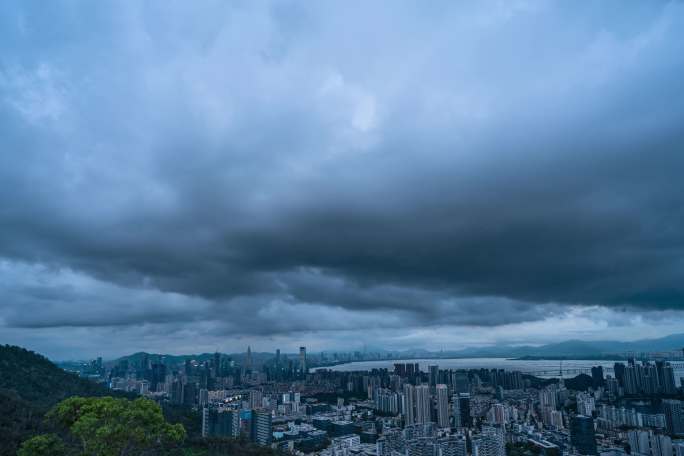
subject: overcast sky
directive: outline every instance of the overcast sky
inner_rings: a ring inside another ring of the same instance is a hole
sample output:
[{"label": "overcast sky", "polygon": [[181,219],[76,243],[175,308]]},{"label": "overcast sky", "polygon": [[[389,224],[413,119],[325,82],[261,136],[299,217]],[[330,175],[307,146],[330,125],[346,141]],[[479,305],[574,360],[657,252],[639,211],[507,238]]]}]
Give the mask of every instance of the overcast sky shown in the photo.
[{"label": "overcast sky", "polygon": [[141,350],[169,353],[258,350],[293,350],[304,344],[312,351],[362,347],[452,349],[497,343],[537,344],[573,338],[628,340],[684,332],[684,2],[599,1],[384,2],[350,1],[52,2],[0,1],[0,342],[23,345],[57,359],[119,355]]}]

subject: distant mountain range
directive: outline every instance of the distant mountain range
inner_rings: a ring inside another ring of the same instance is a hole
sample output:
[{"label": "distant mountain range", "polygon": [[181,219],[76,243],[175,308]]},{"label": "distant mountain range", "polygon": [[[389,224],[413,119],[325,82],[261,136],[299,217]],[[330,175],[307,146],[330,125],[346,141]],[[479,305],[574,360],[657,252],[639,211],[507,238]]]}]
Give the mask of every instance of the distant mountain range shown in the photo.
[{"label": "distant mountain range", "polygon": [[568,340],[563,342],[539,346],[516,346],[504,345],[482,348],[472,348],[451,352],[451,355],[460,357],[576,357],[592,358],[613,356],[623,357],[632,352],[660,352],[677,351],[681,353],[684,347],[684,334],[677,334],[657,339],[645,339],[636,341],[626,342],[605,340],[599,341]]},{"label": "distant mountain range", "polygon": [[[602,341],[593,341],[571,340],[539,346],[530,346],[500,345],[485,347],[474,347],[458,350],[429,351],[421,349],[398,351],[392,351],[381,349],[370,349],[365,352],[364,359],[440,358],[502,357],[509,358],[532,357],[530,358],[619,359],[625,358],[629,352],[660,352],[677,351],[681,353],[684,348],[684,334],[676,334],[656,339],[646,339],[628,342],[606,340]],[[112,364],[125,359],[132,363],[139,363],[143,356],[147,356],[159,359],[163,358],[166,364],[177,364],[189,359],[201,362],[212,359],[213,353],[182,355],[165,355],[140,352],[108,362]],[[262,352],[252,352],[253,364],[258,365],[274,357],[274,353]],[[240,364],[244,363],[246,356],[245,352],[226,355]],[[282,354],[292,359],[297,354]],[[318,358],[319,353],[312,353],[314,357]],[[328,359],[333,351],[327,351]]]}]

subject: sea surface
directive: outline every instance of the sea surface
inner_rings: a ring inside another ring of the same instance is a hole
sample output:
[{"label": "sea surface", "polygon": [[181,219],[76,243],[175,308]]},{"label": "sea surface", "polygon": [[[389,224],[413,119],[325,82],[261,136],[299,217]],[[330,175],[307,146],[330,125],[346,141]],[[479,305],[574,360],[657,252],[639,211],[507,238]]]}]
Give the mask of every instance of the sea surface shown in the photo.
[{"label": "sea surface", "polygon": [[511,371],[518,371],[535,375],[539,377],[559,377],[562,368],[564,378],[574,377],[580,373],[589,373],[592,366],[602,366],[605,374],[613,375],[613,366],[616,361],[604,360],[563,360],[562,365],[560,360],[523,360],[503,358],[455,358],[453,359],[419,359],[364,361],[341,364],[324,368],[336,371],[365,371],[383,368],[393,370],[395,363],[418,363],[422,371],[427,372],[428,366],[437,365],[441,369],[503,369]]}]

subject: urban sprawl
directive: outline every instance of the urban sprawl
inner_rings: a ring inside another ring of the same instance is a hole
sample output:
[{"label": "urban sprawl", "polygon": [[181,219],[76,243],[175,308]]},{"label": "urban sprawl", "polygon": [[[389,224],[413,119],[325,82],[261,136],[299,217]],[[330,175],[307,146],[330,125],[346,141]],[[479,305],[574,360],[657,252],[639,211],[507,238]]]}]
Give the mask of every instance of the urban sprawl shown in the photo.
[{"label": "urban sprawl", "polygon": [[602,366],[593,366],[590,374],[569,378],[540,378],[517,371],[494,369],[445,370],[438,367],[439,359],[424,372],[416,362],[395,362],[393,369],[374,369],[366,371],[336,371],[320,366],[321,358],[308,357],[304,346],[298,355],[281,355],[279,351],[267,360],[256,363],[249,348],[241,363],[219,352],[205,360],[186,359],[175,364],[159,356],[145,354],[108,365],[99,359],[90,363],[81,373],[107,383],[111,389],[134,392],[164,403],[186,406],[200,413],[202,437],[246,437],[256,443],[298,455],[347,456],[498,456],[531,453],[543,455],[660,456],[684,456],[684,416],[682,378],[676,378],[674,363],[664,360],[630,360],[615,363],[610,375]]}]

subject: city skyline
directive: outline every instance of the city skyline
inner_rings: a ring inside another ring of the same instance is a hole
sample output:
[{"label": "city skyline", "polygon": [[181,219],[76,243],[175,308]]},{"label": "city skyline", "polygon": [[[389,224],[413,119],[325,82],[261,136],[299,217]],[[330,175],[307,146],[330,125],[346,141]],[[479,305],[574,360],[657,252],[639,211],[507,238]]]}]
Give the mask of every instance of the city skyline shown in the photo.
[{"label": "city skyline", "polygon": [[684,89],[684,3],[680,2],[497,2],[458,3],[278,2],[21,2],[0,2],[0,343],[23,346],[57,360],[116,357],[140,351],[159,353],[274,352],[300,353],[370,348],[448,350],[501,344],[540,345],[574,339],[630,341],[681,333],[684,326]]}]

